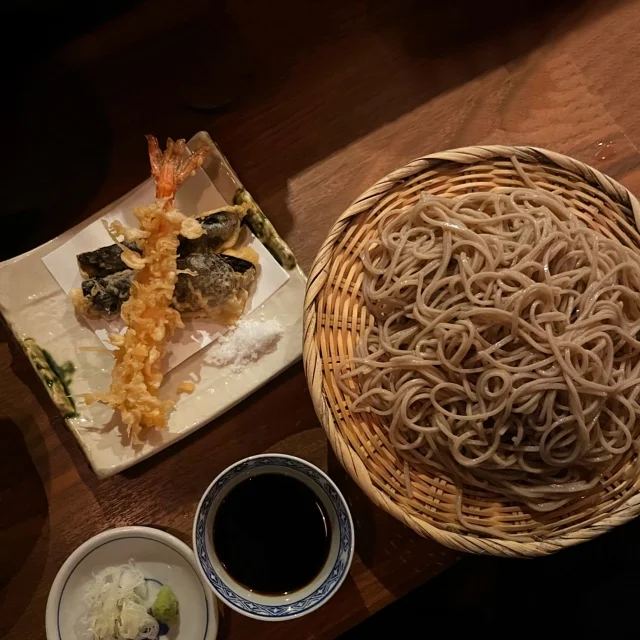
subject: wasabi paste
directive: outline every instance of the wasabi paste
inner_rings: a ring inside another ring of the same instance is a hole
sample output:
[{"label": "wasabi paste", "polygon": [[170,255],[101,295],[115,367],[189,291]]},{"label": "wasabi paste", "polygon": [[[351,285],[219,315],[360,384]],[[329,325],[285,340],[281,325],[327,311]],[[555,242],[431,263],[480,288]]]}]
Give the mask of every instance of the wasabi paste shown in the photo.
[{"label": "wasabi paste", "polygon": [[177,622],[179,618],[179,603],[173,591],[167,586],[162,586],[158,592],[154,602],[151,608],[151,613],[158,622],[166,624],[171,624]]}]

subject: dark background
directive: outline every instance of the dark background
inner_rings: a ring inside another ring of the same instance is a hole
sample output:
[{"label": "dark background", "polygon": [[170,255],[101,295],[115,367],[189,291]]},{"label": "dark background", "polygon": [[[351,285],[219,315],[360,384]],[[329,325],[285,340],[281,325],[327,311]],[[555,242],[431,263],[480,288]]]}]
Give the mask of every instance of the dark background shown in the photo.
[{"label": "dark background", "polygon": [[568,549],[552,556],[529,560],[516,560],[481,557],[465,557],[456,565],[341,636],[341,640],[362,640],[375,637],[430,637],[434,634],[477,634],[481,631],[493,638],[550,637],[616,638],[634,635],[636,626],[635,617],[640,596],[640,522],[635,521],[621,527],[589,543]]}]

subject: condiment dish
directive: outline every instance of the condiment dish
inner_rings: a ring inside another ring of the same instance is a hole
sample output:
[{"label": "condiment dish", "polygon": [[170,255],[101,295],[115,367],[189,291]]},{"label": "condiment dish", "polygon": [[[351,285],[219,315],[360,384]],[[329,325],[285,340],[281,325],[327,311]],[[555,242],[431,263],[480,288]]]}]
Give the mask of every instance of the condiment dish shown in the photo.
[{"label": "condiment dish", "polygon": [[217,603],[210,590],[202,580],[192,552],[188,546],[173,536],[160,530],[147,527],[132,526],[108,530],[93,537],[76,549],[63,564],[53,583],[49,594],[46,611],[46,640],[76,640],[75,626],[86,609],[84,598],[86,588],[95,574],[107,567],[125,564],[131,559],[145,578],[159,585],[168,585],[176,594],[180,608],[180,622],[170,628],[168,635],[159,637],[168,640],[215,640],[218,626]]}]

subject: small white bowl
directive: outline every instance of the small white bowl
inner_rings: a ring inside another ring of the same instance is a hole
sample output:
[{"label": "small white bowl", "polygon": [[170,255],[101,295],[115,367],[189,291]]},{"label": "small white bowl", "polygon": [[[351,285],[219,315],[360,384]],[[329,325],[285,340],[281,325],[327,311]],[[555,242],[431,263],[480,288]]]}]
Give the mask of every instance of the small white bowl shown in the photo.
[{"label": "small white bowl", "polygon": [[[243,459],[224,470],[207,488],[197,508],[193,531],[193,545],[195,556],[202,574],[217,596],[233,609],[246,616],[265,621],[280,621],[298,618],[320,607],[334,595],[348,574],[354,553],[354,527],[346,501],[335,484],[324,472],[305,460],[284,454],[264,454]],[[301,481],[315,493],[322,502],[329,517],[332,537],[328,558],[323,568],[315,579],[306,587],[286,595],[265,595],[251,591],[233,579],[225,570],[215,552],[211,535],[215,513],[224,498],[232,488],[245,479],[265,473],[275,472],[291,476]]]},{"label": "small white bowl", "polygon": [[76,640],[74,627],[86,608],[84,601],[84,590],[94,574],[107,567],[121,565],[132,559],[145,578],[171,587],[178,599],[180,610],[180,622],[170,627],[169,635],[160,637],[169,640],[215,640],[218,627],[218,615],[216,603],[209,588],[202,580],[191,549],[175,537],[160,530],[146,527],[132,526],[108,530],[88,540],[75,550],[62,566],[53,582],[48,598],[46,612],[46,640]]}]

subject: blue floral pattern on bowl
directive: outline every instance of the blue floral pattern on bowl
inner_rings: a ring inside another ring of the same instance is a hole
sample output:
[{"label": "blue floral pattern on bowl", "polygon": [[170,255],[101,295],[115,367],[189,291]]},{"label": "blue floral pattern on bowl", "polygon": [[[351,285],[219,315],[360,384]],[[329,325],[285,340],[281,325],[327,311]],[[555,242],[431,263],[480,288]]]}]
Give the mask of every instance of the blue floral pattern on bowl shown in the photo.
[{"label": "blue floral pattern on bowl", "polygon": [[[333,595],[344,579],[349,569],[353,553],[353,524],[344,499],[329,479],[310,464],[292,457],[267,455],[247,459],[234,466],[220,476],[208,489],[197,512],[194,528],[194,550],[201,569],[205,577],[217,594],[231,606],[254,617],[267,618],[272,620],[296,617],[316,608]],[[247,599],[229,587],[222,579],[212,564],[207,551],[206,538],[206,522],[213,502],[223,487],[240,475],[255,469],[263,469],[271,466],[290,469],[302,473],[318,485],[325,494],[335,511],[339,534],[338,553],[331,570],[322,583],[310,594],[296,601],[281,605],[269,605],[255,602]]]}]

